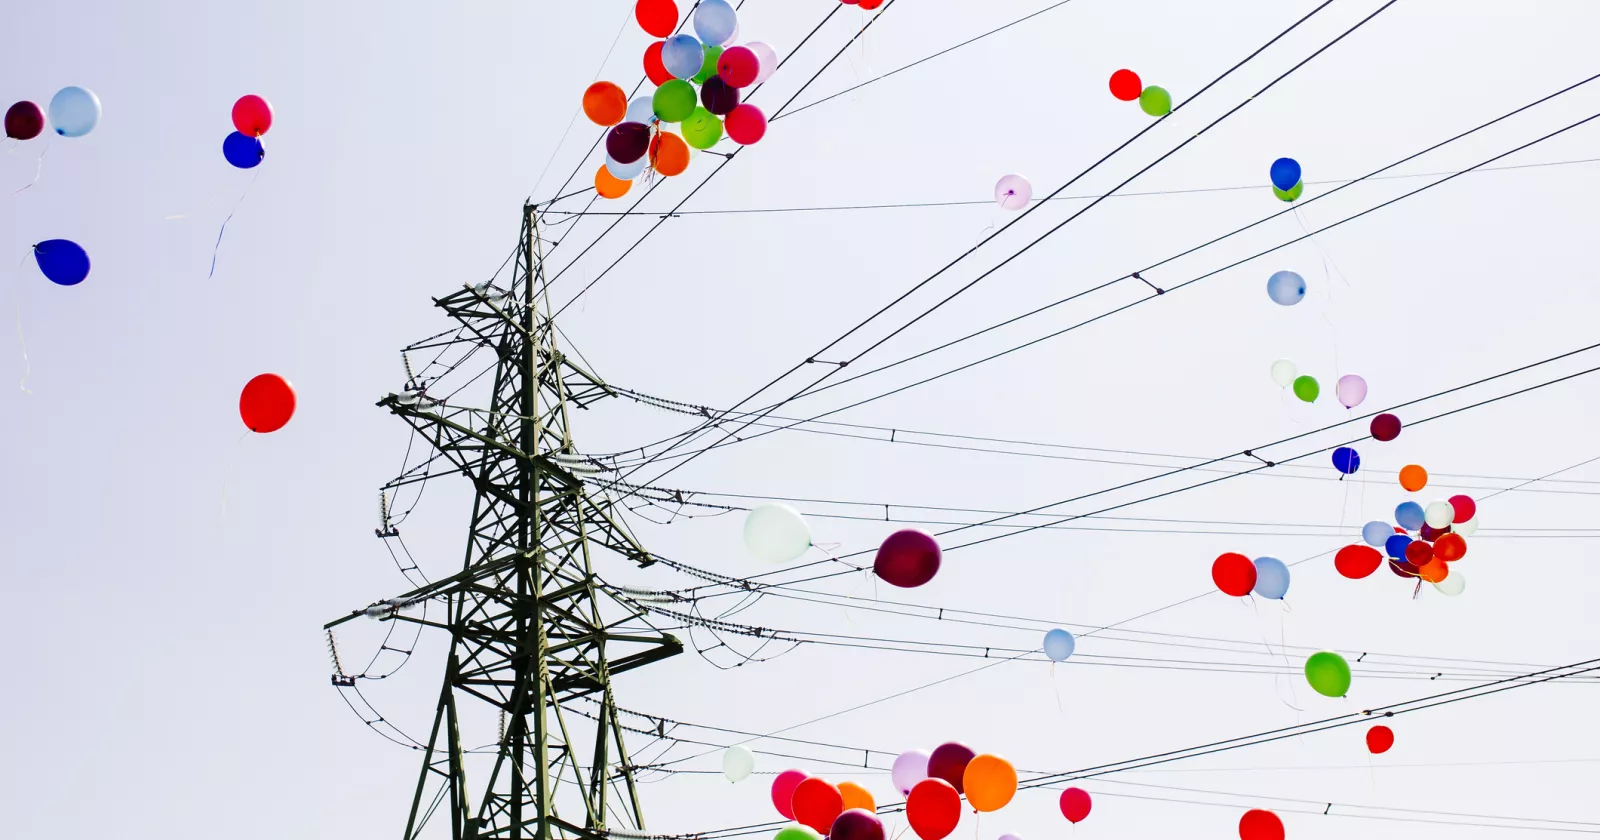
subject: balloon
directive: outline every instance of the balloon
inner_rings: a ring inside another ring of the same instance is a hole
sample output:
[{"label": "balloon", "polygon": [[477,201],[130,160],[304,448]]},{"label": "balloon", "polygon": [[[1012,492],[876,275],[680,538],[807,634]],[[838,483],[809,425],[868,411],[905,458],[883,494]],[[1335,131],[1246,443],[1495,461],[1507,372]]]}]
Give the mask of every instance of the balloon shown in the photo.
[{"label": "balloon", "polygon": [[725,119],[725,127],[729,138],[742,145],[751,145],[763,138],[767,128],[767,119],[762,111],[755,106],[745,103],[734,108]]},{"label": "balloon", "polygon": [[1342,576],[1352,579],[1362,579],[1371,575],[1383,563],[1384,557],[1377,549],[1364,545],[1350,545],[1342,548],[1336,553],[1335,560],[1336,569]]},{"label": "balloon", "polygon": [[1347,408],[1353,408],[1360,405],[1366,398],[1368,391],[1368,386],[1364,379],[1357,375],[1350,374],[1342,377],[1336,382],[1336,394],[1339,402]]},{"label": "balloon", "polygon": [[853,4],[864,10],[874,10],[883,4],[884,0],[858,0]]},{"label": "balloon", "polygon": [[1399,436],[1402,426],[1400,419],[1392,414],[1385,413],[1375,416],[1371,423],[1370,430],[1373,438],[1381,442],[1386,442],[1394,440]]},{"label": "balloon", "polygon": [[1290,387],[1298,376],[1298,368],[1291,360],[1281,359],[1273,363],[1271,370],[1271,375],[1275,383],[1284,388]]},{"label": "balloon", "polygon": [[1444,580],[1436,582],[1433,585],[1436,590],[1449,597],[1455,597],[1462,594],[1466,586],[1465,575],[1458,570],[1453,570]]},{"label": "balloon", "polygon": [[1409,531],[1419,530],[1425,523],[1425,515],[1422,507],[1415,502],[1407,501],[1396,507],[1395,520],[1397,524]]},{"label": "balloon", "polygon": [[1018,790],[1018,778],[1014,766],[1004,758],[990,754],[983,754],[974,757],[967,765],[963,773],[963,787],[969,804],[978,812],[993,812],[1002,808],[1012,800]]},{"label": "balloon", "polygon": [[6,136],[21,141],[26,141],[38,136],[44,128],[44,115],[38,105],[30,101],[19,101],[11,106],[5,114],[4,123]]},{"label": "balloon", "polygon": [[1453,509],[1453,523],[1462,523],[1474,518],[1476,513],[1476,503],[1471,497],[1464,495],[1454,495],[1447,500]]},{"label": "balloon", "polygon": [[1404,559],[1410,564],[1420,569],[1433,560],[1433,547],[1428,543],[1422,540],[1414,540],[1407,545]]},{"label": "balloon", "polygon": [[1389,557],[1404,560],[1406,556],[1406,552],[1408,547],[1413,540],[1411,537],[1403,534],[1394,534],[1387,539],[1385,547],[1385,552]]},{"label": "balloon", "polygon": [[1241,819],[1239,829],[1241,840],[1285,840],[1285,829],[1279,817],[1270,811],[1254,809],[1247,812]]},{"label": "balloon", "polygon": [[690,161],[690,150],[684,140],[675,134],[660,131],[652,141],[649,155],[650,165],[660,175],[671,177],[681,174],[688,168]]},{"label": "balloon", "polygon": [[638,123],[648,126],[655,124],[657,119],[654,113],[653,95],[641,95],[630,101],[623,121]]},{"label": "balloon", "polygon": [[1389,563],[1392,572],[1398,576],[1404,578],[1417,578],[1417,568],[1404,560],[1399,560],[1391,559]]},{"label": "balloon", "polygon": [[662,49],[662,60],[665,68],[676,78],[682,80],[691,79],[700,72],[704,64],[704,47],[698,39],[689,34],[678,34],[667,38]]},{"label": "balloon", "polygon": [[274,432],[284,427],[293,416],[296,406],[296,395],[290,383],[278,374],[265,373],[252,378],[242,390],[240,400],[240,413],[244,424],[250,431],[262,434]]},{"label": "balloon", "polygon": [[771,798],[776,809],[785,819],[795,819],[792,803],[794,793],[799,784],[809,778],[803,771],[790,769],[782,772],[775,778],[771,788]]},{"label": "balloon", "polygon": [[237,100],[232,109],[231,115],[234,126],[241,133],[250,137],[258,137],[265,134],[270,129],[273,119],[271,105],[262,97],[252,94],[244,96]]},{"label": "balloon", "polygon": [[1305,402],[1310,403],[1315,402],[1320,393],[1320,386],[1316,379],[1310,376],[1300,376],[1293,381],[1293,390],[1296,397]]},{"label": "balloon", "polygon": [[237,131],[231,133],[226,137],[222,147],[225,160],[236,168],[245,169],[254,168],[264,160],[265,150],[260,138],[248,136]]},{"label": "balloon", "polygon": [[651,44],[644,53],[643,62],[645,72],[651,83],[659,86],[675,77],[666,69],[663,58],[664,41],[658,41]]},{"label": "balloon", "polygon": [[960,796],[956,788],[943,778],[929,778],[917,783],[908,796],[906,802],[906,814],[908,823],[921,840],[941,840],[951,834],[959,822],[961,813]]},{"label": "balloon", "polygon": [[[876,810],[875,800],[867,789],[860,785],[853,782],[846,781],[839,783],[838,788],[841,794],[846,813],[853,809],[859,809],[864,810],[870,814]],[[829,835],[837,840],[837,833],[832,833]]]},{"label": "balloon", "polygon": [[1085,791],[1075,787],[1064,790],[1060,798],[1060,807],[1064,815],[1070,822],[1075,824],[1083,821],[1089,815],[1092,805],[1090,795]]},{"label": "balloon", "polygon": [[1255,594],[1274,600],[1283,600],[1290,585],[1290,573],[1288,567],[1280,559],[1269,557],[1262,557],[1255,560],[1256,574]]},{"label": "balloon", "polygon": [[823,835],[807,827],[799,825],[790,825],[778,831],[772,840],[822,840]]},{"label": "balloon", "polygon": [[1393,731],[1385,726],[1379,725],[1371,728],[1366,735],[1366,741],[1369,751],[1373,754],[1384,754],[1393,746],[1395,740]]},{"label": "balloon", "polygon": [[754,754],[748,748],[741,745],[730,746],[724,753],[722,762],[723,772],[728,781],[735,783],[743,781],[753,773],[755,764]]},{"label": "balloon", "polygon": [[755,85],[766,82],[777,68],[779,61],[776,51],[771,46],[764,42],[751,42],[745,46],[755,54],[759,61],[760,70],[754,81]]},{"label": "balloon", "polygon": [[1275,160],[1270,168],[1270,179],[1274,187],[1279,190],[1288,191],[1301,182],[1301,166],[1295,159],[1285,157]]},{"label": "balloon", "polygon": [[1112,74],[1110,78],[1110,91],[1115,98],[1121,101],[1133,101],[1139,99],[1143,88],[1142,82],[1137,74],[1131,70],[1121,69]]},{"label": "balloon", "polygon": [[1286,270],[1274,273],[1269,279],[1267,289],[1270,298],[1276,303],[1283,306],[1292,306],[1304,299],[1306,291],[1306,285],[1303,277],[1295,272]]},{"label": "balloon", "polygon": [[1219,556],[1214,562],[1212,570],[1212,577],[1218,589],[1231,596],[1242,597],[1250,594],[1256,584],[1257,574],[1255,565],[1245,555],[1234,553],[1226,553]]},{"label": "balloon", "polygon": [[1163,117],[1172,110],[1172,102],[1170,94],[1163,88],[1154,86],[1144,88],[1139,97],[1140,107],[1148,115],[1155,117]]},{"label": "balloon", "polygon": [[[619,179],[611,170],[608,163],[600,167],[595,174],[594,185],[598,195],[606,199],[616,199],[626,195],[631,188],[631,179]],[[642,165],[642,159],[638,163]]]},{"label": "balloon", "polygon": [[1338,471],[1346,475],[1354,474],[1360,467],[1360,455],[1355,449],[1348,447],[1338,447],[1332,454],[1332,462]]},{"label": "balloon", "polygon": [[606,168],[614,178],[620,181],[631,181],[641,173],[646,165],[644,156],[630,164],[623,164],[611,158],[607,154]]},{"label": "balloon", "polygon": [[88,276],[91,265],[86,251],[76,243],[66,239],[53,239],[40,242],[33,246],[33,252],[37,263],[42,273],[51,281],[62,286],[71,286],[80,283]]},{"label": "balloon", "polygon": [[852,808],[844,811],[833,822],[828,833],[829,840],[884,840],[886,835],[882,821],[870,809]]},{"label": "balloon", "polygon": [[1293,202],[1303,195],[1304,183],[1298,183],[1291,189],[1287,191],[1280,190],[1275,187],[1273,189],[1274,194],[1281,200],[1287,202]]},{"label": "balloon", "polygon": [[663,121],[674,123],[681,122],[692,114],[697,104],[697,97],[693,85],[680,79],[674,79],[660,86],[653,95],[652,104],[655,115]]},{"label": "balloon", "polygon": [[1448,527],[1441,529],[1424,524],[1419,533],[1420,538],[1425,541],[1430,543],[1435,541],[1442,536],[1450,532]]},{"label": "balloon", "polygon": [[[719,74],[707,80],[703,85],[700,92],[700,101],[710,115],[726,115],[739,105],[741,95],[739,89],[727,84]],[[719,127],[718,132],[719,137],[721,132]]]},{"label": "balloon", "polygon": [[606,152],[611,159],[624,164],[630,164],[642,159],[648,150],[651,142],[651,131],[649,127],[639,123],[625,122],[611,128],[606,137]]},{"label": "balloon", "polygon": [[1411,492],[1418,492],[1427,485],[1428,475],[1425,469],[1419,465],[1412,464],[1401,468],[1399,475],[1399,482],[1404,489]]},{"label": "balloon", "polygon": [[1385,547],[1387,540],[1393,535],[1393,531],[1387,523],[1380,521],[1372,521],[1363,526],[1362,533],[1363,540],[1369,545],[1379,548]]},{"label": "balloon", "polygon": [[1075,652],[1075,640],[1071,633],[1064,629],[1056,628],[1047,632],[1044,639],[1043,649],[1049,659],[1055,662],[1065,661]]},{"label": "balloon", "polygon": [[644,31],[657,38],[666,38],[672,34],[678,23],[679,13],[676,3],[671,0],[639,0],[635,9],[636,20]]},{"label": "balloon", "polygon": [[609,127],[619,123],[629,116],[629,104],[625,95],[621,88],[613,83],[604,81],[594,83],[586,89],[582,101],[582,107],[585,114],[590,120],[598,125]]},{"label": "balloon", "polygon": [[717,63],[717,73],[728,86],[737,89],[748,87],[754,84],[761,71],[760,59],[749,46],[740,46],[727,49],[720,56]]},{"label": "balloon", "polygon": [[80,137],[89,133],[96,127],[101,115],[101,105],[97,95],[81,87],[71,86],[59,90],[52,99],[48,109],[50,121],[59,135],[67,137]]},{"label": "balloon", "polygon": [[806,552],[812,544],[810,529],[799,512],[787,504],[774,503],[760,506],[750,511],[747,516],[744,528],[744,540],[747,547],[756,558],[769,563],[778,564],[790,562]]},{"label": "balloon", "polygon": [[1479,525],[1478,521],[1475,515],[1466,522],[1453,526],[1453,532],[1463,537],[1469,537],[1474,535],[1478,529]]},{"label": "balloon", "polygon": [[1449,527],[1454,522],[1455,508],[1447,501],[1434,501],[1427,505],[1424,512],[1425,522],[1432,527],[1441,529]]},{"label": "balloon", "polygon": [[1434,584],[1438,584],[1448,579],[1450,572],[1448,563],[1438,559],[1433,559],[1426,563],[1418,566],[1417,576],[1423,580]]},{"label": "balloon", "polygon": [[723,137],[723,125],[721,120],[705,107],[697,107],[691,115],[680,126],[684,139],[692,148],[704,150],[713,147]]},{"label": "balloon", "polygon": [[914,529],[905,529],[892,534],[881,544],[874,561],[874,571],[876,575],[892,585],[903,588],[918,587],[932,580],[941,566],[941,550],[935,538],[925,532]]},{"label": "balloon", "polygon": [[1026,209],[1032,200],[1032,187],[1028,180],[1020,175],[1012,174],[1003,177],[997,182],[994,193],[996,203],[1003,209],[1014,211]]},{"label": "balloon", "polygon": [[693,26],[696,34],[702,42],[708,45],[721,45],[731,40],[738,24],[736,10],[725,0],[701,0],[694,13]]},{"label": "balloon", "polygon": [[1347,694],[1351,681],[1351,674],[1349,666],[1345,659],[1337,653],[1329,651],[1323,651],[1312,655],[1305,664],[1305,674],[1309,683],[1318,693],[1328,697],[1341,697]]},{"label": "balloon", "polygon": [[695,84],[702,84],[717,74],[718,62],[725,49],[720,46],[707,46],[704,50],[701,69],[695,74],[692,80]]},{"label": "balloon", "polygon": [[891,775],[894,786],[904,795],[908,795],[916,784],[928,777],[929,754],[920,750],[910,750],[898,756],[892,766]]},{"label": "balloon", "polygon": [[975,756],[975,752],[963,744],[952,742],[937,747],[930,756],[928,770],[928,777],[948,782],[957,793],[963,793],[964,773],[967,765]]},{"label": "balloon", "polygon": [[1467,541],[1458,534],[1451,533],[1440,536],[1433,544],[1433,556],[1446,562],[1453,562],[1462,558],[1467,552]]}]

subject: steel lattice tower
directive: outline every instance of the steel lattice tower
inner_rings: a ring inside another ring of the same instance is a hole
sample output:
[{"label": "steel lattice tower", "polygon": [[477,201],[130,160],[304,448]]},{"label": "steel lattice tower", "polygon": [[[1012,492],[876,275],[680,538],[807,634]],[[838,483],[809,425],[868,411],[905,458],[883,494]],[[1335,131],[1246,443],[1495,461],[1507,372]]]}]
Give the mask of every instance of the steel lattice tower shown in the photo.
[{"label": "steel lattice tower", "polygon": [[[637,790],[613,700],[611,676],[681,653],[682,643],[666,633],[620,629],[641,613],[612,595],[596,578],[593,560],[606,553],[644,567],[654,559],[611,513],[611,501],[589,495],[574,465],[569,413],[613,394],[604,383],[560,352],[544,288],[543,246],[535,207],[524,207],[523,230],[510,290],[473,286],[436,301],[472,338],[498,355],[488,409],[446,406],[417,391],[388,396],[378,404],[404,419],[476,488],[463,571],[362,612],[387,620],[410,621],[450,632],[451,642],[439,700],[404,838],[413,840],[448,807],[451,838],[597,838],[609,829],[640,832],[644,827]],[[461,718],[488,719],[498,710],[501,723],[492,769],[479,788],[470,787],[464,764],[478,744],[463,743]],[[408,615],[406,607],[425,601],[445,604],[444,620]],[[326,625],[330,629],[361,612]]]}]

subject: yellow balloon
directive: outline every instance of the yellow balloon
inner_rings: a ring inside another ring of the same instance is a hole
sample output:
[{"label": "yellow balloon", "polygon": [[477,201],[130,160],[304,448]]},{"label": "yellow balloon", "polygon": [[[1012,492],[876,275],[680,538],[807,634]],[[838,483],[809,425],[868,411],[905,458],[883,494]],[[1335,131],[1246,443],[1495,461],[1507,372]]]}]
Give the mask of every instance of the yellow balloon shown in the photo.
[{"label": "yellow balloon", "polygon": [[983,754],[975,757],[968,763],[963,776],[963,787],[969,803],[978,812],[990,812],[998,810],[1010,802],[1018,789],[1018,778],[1014,767],[1006,759],[990,754]]},{"label": "yellow balloon", "polygon": [[843,810],[862,809],[872,813],[876,811],[875,801],[870,792],[860,785],[846,781],[837,785],[843,799]]}]

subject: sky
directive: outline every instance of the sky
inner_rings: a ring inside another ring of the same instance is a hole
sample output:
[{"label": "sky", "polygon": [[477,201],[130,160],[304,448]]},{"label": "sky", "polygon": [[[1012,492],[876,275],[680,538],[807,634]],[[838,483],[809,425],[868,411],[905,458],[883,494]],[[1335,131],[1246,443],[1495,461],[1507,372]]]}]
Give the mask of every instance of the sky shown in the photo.
[{"label": "sky", "polygon": [[[1219,473],[1192,472],[1099,494],[1169,467],[1261,448],[1275,462],[1364,436],[1329,395],[1339,375],[1361,374],[1372,390],[1358,413],[1401,404],[1594,344],[1590,240],[1599,119],[1455,179],[1260,258],[1217,270],[1392,199],[1600,112],[1600,86],[1584,86],[1324,200],[1309,199],[1589,77],[1600,8],[1575,0],[1400,0],[1257,97],[1261,89],[1385,4],[1339,0],[1080,178],[1152,120],[1105,88],[1110,72],[1127,66],[1183,102],[1319,3],[1075,0],[1027,22],[785,119],[706,182],[683,211],[971,201],[977,205],[684,215],[643,234],[718,167],[703,153],[588,250],[615,217],[584,219],[553,235],[557,306],[599,278],[560,318],[561,330],[608,383],[681,402],[730,407],[1017,218],[987,202],[1000,176],[1023,173],[1039,195],[1102,196],[1160,158],[1103,203],[1067,199],[1041,206],[823,357],[866,371],[1147,267],[1284,208],[1266,186],[1272,159],[1296,157],[1310,182],[1301,210],[1142,273],[1166,295],[1125,279],[982,337],[785,405],[784,416],[821,415],[1103,315],[1026,349],[830,416],[841,423],[1025,442],[944,449],[948,437],[780,433],[705,454],[660,481],[736,507],[759,497],[862,502],[879,508],[800,501],[819,547],[869,553],[904,520],[962,521],[1097,493],[1051,512],[1115,515],[954,549],[999,527],[951,533],[939,577],[905,592],[857,573],[808,585],[814,592],[1040,619],[1011,630],[769,596],[732,620],[793,631],[1033,650],[1049,625],[1147,632],[1082,636],[1074,660],[986,665],[983,660],[817,644],[728,670],[727,651],[683,655],[616,680],[621,706],[681,721],[765,734],[862,705],[786,735],[873,750],[868,763],[955,739],[1039,772],[1072,770],[1307,722],[1462,687],[1425,672],[1472,667],[1518,672],[1600,656],[1591,610],[1600,574],[1588,565],[1597,464],[1593,374],[1472,406],[1597,366],[1594,350],[1397,411],[1410,426],[1394,443],[1359,442],[1363,471],[1341,483],[1324,455],[1188,490]],[[378,489],[402,464],[408,429],[373,403],[404,384],[400,347],[451,326],[431,300],[490,277],[516,243],[523,202],[593,178],[595,128],[574,111],[596,78],[633,88],[647,41],[624,2],[129,4],[61,0],[7,9],[14,45],[0,54],[0,99],[45,101],[67,84],[95,90],[105,115],[88,137],[37,139],[0,151],[0,316],[0,440],[5,441],[0,551],[7,572],[0,817],[7,836],[191,838],[399,835],[415,784],[419,757],[366,727],[332,688],[324,622],[408,588],[376,538]],[[1588,794],[1600,754],[1590,722],[1592,684],[1527,687],[1395,718],[1396,749],[1372,758],[1356,726],[1089,781],[1095,812],[1070,831],[1049,791],[1024,791],[1002,812],[964,820],[953,837],[1230,838],[1247,807],[1276,807],[1295,839],[1544,836],[1529,827],[1443,827],[1446,813],[1564,820],[1542,826],[1600,832]],[[745,0],[740,37],[769,41],[788,62],[753,101],[775,114],[856,85],[1051,5],[1043,0],[898,2],[829,65],[869,18],[846,8],[799,45],[836,0]],[[1388,575],[1341,579],[1329,555],[1403,500],[1490,493],[1560,471],[1556,478],[1484,499],[1457,599]],[[774,820],[764,774],[734,785],[712,772],[649,776],[642,798],[652,832],[693,832]],[[1097,665],[1097,656],[1216,661],[1215,642],[1292,673],[1309,649],[1390,654],[1406,680],[1358,673],[1348,699],[1319,698],[1296,676]],[[653,552],[726,575],[768,572],[741,544],[742,514],[673,519],[648,509],[628,520]],[[400,528],[424,570],[447,575],[460,567],[470,492],[440,479]],[[389,722],[420,738],[430,724],[446,643],[425,634],[404,670],[361,689]],[[578,414],[573,435],[584,452],[624,452],[690,427],[693,420],[619,399]],[[1228,551],[1299,562],[1285,603],[1215,594],[1210,562]],[[862,755],[757,740],[759,775],[797,766],[896,800],[885,774],[832,764]],[[293,381],[300,408],[282,432],[249,436],[236,413],[240,387],[269,370]],[[239,172],[221,158],[233,101],[263,94],[277,114],[261,168]],[[83,243],[95,265],[83,285],[56,288],[32,265],[30,245],[54,237]],[[1297,405],[1267,375],[1281,357],[1323,382],[1322,400]],[[700,581],[662,567],[604,571],[617,584],[678,589]],[[1285,268],[1307,278],[1308,299],[1288,309],[1266,297],[1266,277]],[[343,661],[365,663],[384,628],[365,622],[339,637]],[[1415,462],[1435,475],[1433,487],[1408,495],[1393,472]],[[897,329],[1043,235],[1038,244],[903,331]],[[787,398],[827,371],[811,365],[763,396]],[[1382,807],[1416,822],[1356,818],[1347,806]],[[683,729],[683,737],[728,744],[735,736]],[[676,767],[716,772],[716,752]]]}]

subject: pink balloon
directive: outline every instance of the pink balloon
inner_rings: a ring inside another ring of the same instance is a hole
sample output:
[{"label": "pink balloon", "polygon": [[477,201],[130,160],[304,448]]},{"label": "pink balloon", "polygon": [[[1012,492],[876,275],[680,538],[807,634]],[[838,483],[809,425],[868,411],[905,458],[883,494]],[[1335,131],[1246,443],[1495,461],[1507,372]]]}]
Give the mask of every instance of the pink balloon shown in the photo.
[{"label": "pink balloon", "polygon": [[1090,795],[1084,790],[1077,788],[1067,788],[1060,797],[1060,807],[1065,817],[1071,822],[1075,824],[1080,822],[1087,818],[1091,810],[1092,804]]},{"label": "pink balloon", "polygon": [[794,792],[801,782],[810,777],[803,771],[791,769],[780,773],[775,779],[772,785],[771,792],[772,801],[778,812],[784,817],[791,820],[795,819],[792,805],[792,801]]},{"label": "pink balloon", "polygon": [[725,117],[724,124],[729,138],[742,145],[751,145],[761,140],[767,130],[767,119],[761,109],[749,104],[740,104]]},{"label": "pink balloon", "polygon": [[995,199],[997,204],[1004,209],[1014,211],[1024,210],[1028,207],[1032,199],[1032,188],[1030,182],[1021,175],[1012,174],[1002,177],[997,183],[995,189]]},{"label": "pink balloon", "polygon": [[1337,396],[1341,404],[1348,408],[1353,408],[1361,404],[1366,398],[1368,391],[1368,385],[1363,378],[1357,375],[1352,374],[1341,377],[1338,381],[1336,387]]},{"label": "pink balloon", "polygon": [[890,535],[881,545],[874,562],[874,571],[880,578],[893,585],[903,588],[917,587],[927,583],[937,574],[941,563],[941,550],[935,538],[925,532],[914,529],[905,529]]},{"label": "pink balloon", "polygon": [[777,68],[779,61],[776,51],[767,43],[757,41],[746,45],[759,59],[760,71],[755,80],[757,84],[763,83],[768,80]]}]

